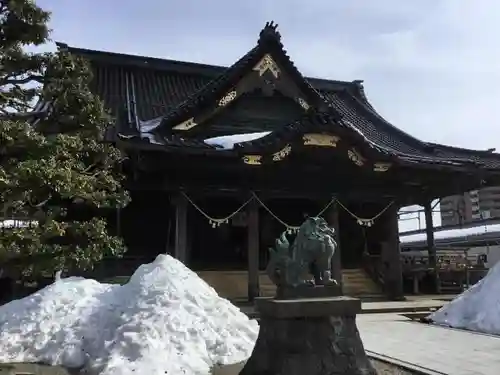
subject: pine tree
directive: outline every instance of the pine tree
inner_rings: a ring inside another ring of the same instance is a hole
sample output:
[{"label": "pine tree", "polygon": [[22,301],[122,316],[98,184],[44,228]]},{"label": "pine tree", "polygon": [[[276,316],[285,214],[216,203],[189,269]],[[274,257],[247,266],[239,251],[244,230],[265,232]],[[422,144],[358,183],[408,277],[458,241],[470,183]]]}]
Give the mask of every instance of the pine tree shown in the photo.
[{"label": "pine tree", "polygon": [[88,63],[80,58],[62,51],[46,53],[26,52],[49,42],[48,22],[50,14],[39,8],[33,0],[0,0],[0,219],[21,218],[28,220],[30,224],[11,228],[2,228],[0,235],[0,268],[16,267],[26,275],[53,274],[55,270],[88,268],[107,255],[119,256],[125,250],[121,239],[108,233],[105,217],[101,213],[127,205],[128,197],[121,184],[123,176],[120,170],[122,155],[113,145],[103,142],[103,133],[112,121],[102,103],[88,88],[92,78]]}]

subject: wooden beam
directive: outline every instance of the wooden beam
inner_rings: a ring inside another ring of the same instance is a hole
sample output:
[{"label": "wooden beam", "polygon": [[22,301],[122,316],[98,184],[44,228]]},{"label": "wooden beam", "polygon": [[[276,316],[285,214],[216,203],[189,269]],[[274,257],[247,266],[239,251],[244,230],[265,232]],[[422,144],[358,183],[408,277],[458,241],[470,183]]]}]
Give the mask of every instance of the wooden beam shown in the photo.
[{"label": "wooden beam", "polygon": [[259,219],[259,206],[257,202],[254,201],[249,204],[247,209],[248,215],[248,292],[248,297],[251,302],[260,295],[259,278],[259,258],[260,242]]},{"label": "wooden beam", "polygon": [[403,276],[399,238],[398,213],[399,208],[395,203],[392,206],[388,208],[384,216],[385,216],[387,232],[387,240],[383,245],[382,249],[385,253],[383,258],[387,261],[388,267],[385,271],[384,278],[384,282],[388,296],[394,300],[400,300],[404,299],[403,286]]},{"label": "wooden beam", "polygon": [[424,204],[424,209],[426,224],[426,232],[428,253],[429,259],[428,257],[429,267],[434,271],[434,275],[435,289],[436,293],[440,293],[441,290],[440,285],[439,274],[437,264],[437,254],[434,235],[434,230],[432,210],[432,200],[427,200]]},{"label": "wooden beam", "polygon": [[330,207],[327,213],[327,221],[330,226],[334,228],[335,232],[335,239],[337,246],[334,254],[332,258],[331,269],[332,278],[336,280],[339,283],[341,291],[343,290],[342,270],[341,259],[341,248],[339,226],[339,209],[338,204],[334,203]]},{"label": "wooden beam", "polygon": [[185,197],[179,194],[174,198],[174,202],[176,210],[175,214],[176,224],[175,241],[175,245],[174,254],[177,259],[187,265],[187,252],[188,246],[187,235],[188,237],[187,228],[187,213],[188,203]]},{"label": "wooden beam", "polygon": [[434,234],[434,230],[432,210],[432,205],[431,207],[432,202],[429,200],[424,203],[424,209],[426,225],[426,231],[427,243],[429,259],[429,264],[431,268],[435,269],[436,265],[436,250]]},{"label": "wooden beam", "polygon": [[[380,200],[390,201],[396,199],[401,202],[403,206],[420,203],[419,195],[407,190],[401,189],[377,187],[369,188],[365,186],[359,186],[359,189],[344,187],[340,189],[330,189],[326,186],[317,184],[294,186],[283,181],[281,185],[271,185],[259,183],[252,186],[246,185],[238,185],[238,179],[224,184],[223,182],[215,183],[200,178],[198,182],[192,181],[187,181],[183,183],[165,179],[163,182],[159,181],[127,181],[125,186],[128,190],[135,191],[168,191],[173,192],[183,189],[190,194],[194,194],[206,196],[216,196],[249,197],[252,191],[256,193],[263,199],[275,199],[285,198],[289,199],[298,198],[317,199],[324,200],[335,196],[341,201],[347,201],[380,202]],[[199,182],[200,180],[206,181],[202,186]]]}]

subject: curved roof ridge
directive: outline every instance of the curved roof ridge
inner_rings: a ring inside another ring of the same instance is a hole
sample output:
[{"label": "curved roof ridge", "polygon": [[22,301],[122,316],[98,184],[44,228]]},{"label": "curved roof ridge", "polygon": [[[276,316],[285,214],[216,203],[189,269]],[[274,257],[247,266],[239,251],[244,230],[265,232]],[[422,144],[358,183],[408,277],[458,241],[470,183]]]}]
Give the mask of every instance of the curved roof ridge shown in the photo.
[{"label": "curved roof ridge", "polygon": [[[57,47],[66,51],[80,55],[84,55],[92,61],[103,61],[113,65],[130,66],[145,68],[161,71],[172,71],[203,75],[208,76],[215,79],[232,66],[229,66],[203,63],[156,57],[150,57],[141,55],[89,49],[70,46],[63,42],[55,42]],[[322,78],[314,76],[315,77],[304,76],[304,79],[310,83],[314,89],[319,90],[334,91],[343,89],[347,87],[353,87],[353,81],[348,81]]]},{"label": "curved roof ridge", "polygon": [[91,60],[98,60],[105,61],[111,64],[130,66],[134,66],[167,71],[176,70],[180,67],[190,68],[197,71],[198,74],[211,75],[219,74],[225,71],[228,67],[224,66],[187,61],[156,57],[152,57],[134,54],[123,53],[89,49],[85,48],[74,47],[62,42],[55,42],[56,46],[60,49],[68,51],[68,52],[91,57]]},{"label": "curved roof ridge", "polygon": [[346,92],[353,101],[359,106],[364,109],[375,119],[383,126],[384,126],[391,131],[399,133],[399,135],[405,138],[413,144],[422,148],[428,152],[432,153],[429,147],[429,143],[421,140],[394,125],[384,118],[374,107],[369,101],[361,84],[358,80],[358,86],[360,86],[360,92],[362,95],[364,100],[362,100],[351,93],[347,91]]},{"label": "curved roof ridge", "polygon": [[[253,57],[253,55],[257,53],[257,50],[259,46],[255,46],[235,63],[230,67],[227,68],[216,77],[215,77],[202,87],[196,91],[191,94],[169,113],[164,117],[165,119],[176,116],[178,112],[189,106],[194,104],[200,100],[204,95],[209,93],[217,89],[222,85],[230,81],[228,75],[231,75],[241,68],[241,66]],[[222,82],[225,80],[227,82]]]},{"label": "curved roof ridge", "polygon": [[230,67],[209,82],[203,87],[193,93],[166,115],[161,127],[165,129],[169,129],[173,122],[185,121],[196,112],[200,111],[201,107],[209,103],[223,95],[234,85],[236,81],[242,78],[262,59],[268,57],[275,60],[275,63],[283,69],[288,72],[290,79],[294,81],[298,89],[303,92],[309,102],[313,107],[324,108],[330,107],[330,110],[334,111],[329,101],[325,99],[322,93],[318,90],[302,75],[288,55],[281,41],[281,36],[277,30],[277,24],[271,21],[267,23],[260,33],[257,45],[254,47]]},{"label": "curved roof ridge", "polygon": [[466,153],[475,154],[479,154],[497,157],[500,159],[500,153],[493,151],[496,149],[483,150],[466,148],[462,147],[447,145],[436,143],[431,142],[427,142],[427,143],[430,147],[434,147],[442,149],[447,149],[451,151],[458,151]]},{"label": "curved roof ridge", "polygon": [[392,154],[382,146],[379,145],[368,138],[362,133],[345,122],[334,113],[328,112],[319,112],[314,110],[303,114],[297,119],[287,123],[283,126],[270,132],[263,137],[256,140],[241,142],[235,144],[235,149],[241,148],[270,139],[277,138],[284,140],[292,134],[308,131],[306,124],[311,124],[315,126],[320,126],[322,131],[326,131],[331,130],[327,127],[335,124],[341,127],[350,134],[349,135],[367,147],[383,155],[388,156]]}]

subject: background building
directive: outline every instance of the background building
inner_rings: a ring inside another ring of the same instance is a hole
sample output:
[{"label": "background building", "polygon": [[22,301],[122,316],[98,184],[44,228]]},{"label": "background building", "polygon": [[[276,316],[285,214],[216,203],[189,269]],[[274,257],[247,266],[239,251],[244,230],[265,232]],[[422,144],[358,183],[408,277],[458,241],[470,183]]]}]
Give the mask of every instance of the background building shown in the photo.
[{"label": "background building", "polygon": [[449,196],[441,199],[440,208],[442,225],[457,225],[491,218],[500,217],[500,187],[489,187],[478,190],[473,190],[462,195]]}]

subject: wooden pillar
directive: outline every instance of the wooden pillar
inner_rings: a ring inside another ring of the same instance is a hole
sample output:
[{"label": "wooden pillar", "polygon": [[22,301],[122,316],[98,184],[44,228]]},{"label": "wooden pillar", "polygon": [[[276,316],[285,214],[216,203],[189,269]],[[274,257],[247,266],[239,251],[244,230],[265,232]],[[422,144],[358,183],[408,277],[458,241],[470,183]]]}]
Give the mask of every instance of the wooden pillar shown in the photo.
[{"label": "wooden pillar", "polygon": [[176,223],[175,228],[175,241],[174,256],[186,265],[188,253],[187,255],[188,250],[187,215],[188,203],[184,195],[180,194],[174,198],[175,212],[175,219]]},{"label": "wooden pillar", "polygon": [[425,218],[426,224],[426,232],[428,252],[429,267],[433,272],[435,285],[435,289],[436,293],[440,293],[440,286],[439,275],[437,267],[437,253],[435,244],[434,231],[433,219],[432,210],[432,203],[430,200],[425,202],[424,207]]},{"label": "wooden pillar", "polygon": [[260,245],[259,216],[259,206],[257,202],[253,201],[249,203],[247,210],[248,214],[248,257],[248,297],[251,302],[260,295],[259,278],[259,250]]},{"label": "wooden pillar", "polygon": [[413,293],[414,295],[418,295],[419,293],[419,275],[415,273],[413,275],[413,280],[412,278],[413,284]]},{"label": "wooden pillar", "polygon": [[394,203],[386,212],[385,219],[387,220],[386,225],[387,240],[382,245],[382,257],[384,265],[384,285],[388,297],[394,300],[400,300],[404,299],[403,284],[403,274],[399,238],[398,213],[398,206]]},{"label": "wooden pillar", "polygon": [[342,292],[343,286],[342,274],[341,255],[340,233],[339,230],[339,208],[337,203],[333,203],[330,207],[327,212],[327,221],[330,226],[334,228],[335,232],[335,239],[337,246],[334,254],[332,258],[331,271],[332,278],[336,280],[339,284]]},{"label": "wooden pillar", "polygon": [[429,201],[424,204],[424,209],[426,225],[426,232],[428,251],[429,260],[429,264],[431,268],[435,269],[437,263],[435,242],[434,235],[434,230],[432,210],[431,202]]}]

